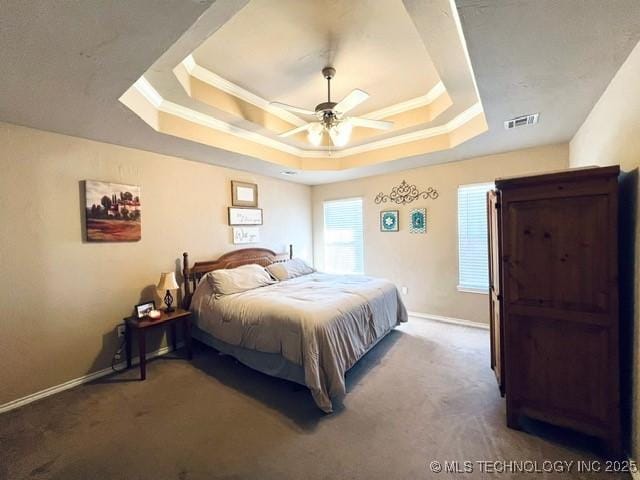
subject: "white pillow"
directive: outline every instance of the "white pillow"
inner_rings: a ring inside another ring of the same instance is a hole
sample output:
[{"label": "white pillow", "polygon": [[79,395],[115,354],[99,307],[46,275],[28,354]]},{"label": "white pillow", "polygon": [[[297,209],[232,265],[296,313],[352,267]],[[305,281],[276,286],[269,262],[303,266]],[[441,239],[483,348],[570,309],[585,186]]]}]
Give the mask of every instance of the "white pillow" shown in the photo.
[{"label": "white pillow", "polygon": [[266,267],[267,271],[275,278],[280,281],[282,281],[313,273],[314,269],[310,267],[301,259],[292,259],[285,262],[272,264]]},{"label": "white pillow", "polygon": [[215,270],[207,274],[207,280],[213,289],[214,294],[218,296],[223,295],[228,295],[242,292],[267,285],[275,283],[263,266],[255,264],[250,264],[231,269],[227,269]]}]

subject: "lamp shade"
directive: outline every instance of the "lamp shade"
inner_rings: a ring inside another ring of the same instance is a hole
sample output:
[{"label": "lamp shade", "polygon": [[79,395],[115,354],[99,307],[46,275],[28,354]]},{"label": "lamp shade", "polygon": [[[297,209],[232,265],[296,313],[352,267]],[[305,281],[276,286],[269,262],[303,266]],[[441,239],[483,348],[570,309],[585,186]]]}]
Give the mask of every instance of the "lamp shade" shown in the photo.
[{"label": "lamp shade", "polygon": [[161,275],[160,280],[157,286],[158,290],[163,290],[161,291],[170,290],[175,290],[179,288],[176,279],[174,272],[162,272]]}]

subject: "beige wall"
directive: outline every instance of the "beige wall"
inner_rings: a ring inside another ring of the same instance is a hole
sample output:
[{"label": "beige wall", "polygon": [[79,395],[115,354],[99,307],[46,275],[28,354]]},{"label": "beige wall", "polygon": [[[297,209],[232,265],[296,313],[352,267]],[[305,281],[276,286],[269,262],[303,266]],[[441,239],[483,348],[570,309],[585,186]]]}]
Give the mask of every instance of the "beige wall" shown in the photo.
[{"label": "beige wall", "polygon": [[[189,251],[192,260],[212,259],[234,248],[226,217],[226,208],[230,202],[230,179],[249,181],[259,184],[259,204],[264,210],[265,223],[261,228],[262,245],[282,252],[292,242],[298,256],[312,260],[310,187],[171,157],[0,123],[0,298],[0,404],[109,366],[118,342],[113,329],[135,304],[152,296],[161,271],[176,270],[182,251]],[[142,185],[142,240],[134,243],[85,243],[82,238],[80,181],[90,179]],[[159,348],[162,339],[157,339],[150,348]]]},{"label": "beige wall", "polygon": [[619,164],[623,172],[621,176],[621,269],[621,307],[622,335],[626,347],[623,351],[624,382],[623,395],[623,405],[625,409],[625,426],[631,425],[631,454],[634,459],[640,460],[640,374],[640,321],[639,292],[640,284],[637,273],[640,262],[640,223],[637,218],[638,172],[640,165],[640,44],[638,44],[618,72],[570,143],[570,163],[572,167],[591,165],[612,165]]},{"label": "beige wall", "polygon": [[[517,151],[451,163],[419,168],[402,172],[339,183],[312,187],[313,209],[314,254],[317,269],[323,266],[323,200],[363,196],[365,248],[365,273],[389,278],[399,286],[407,286],[406,305],[410,311],[488,323],[488,302],[486,294],[458,292],[457,227],[457,189],[459,185],[492,181],[497,177],[568,168],[568,144],[563,144]],[[441,194],[437,200],[418,200],[406,206],[376,205],[373,200],[378,192],[388,193],[392,187],[398,184],[404,179],[422,189],[432,186]],[[427,207],[427,235],[408,233],[408,211],[415,207]],[[383,233],[379,231],[379,212],[386,209],[400,209],[400,233]]]}]

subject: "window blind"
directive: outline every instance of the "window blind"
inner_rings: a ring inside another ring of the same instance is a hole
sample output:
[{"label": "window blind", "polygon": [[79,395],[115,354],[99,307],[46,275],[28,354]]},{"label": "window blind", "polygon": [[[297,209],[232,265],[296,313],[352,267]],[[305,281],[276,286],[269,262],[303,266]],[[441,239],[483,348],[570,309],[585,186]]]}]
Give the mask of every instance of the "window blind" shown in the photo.
[{"label": "window blind", "polygon": [[488,262],[488,243],[486,197],[487,192],[495,186],[492,182],[481,184],[463,185],[458,188],[458,244],[459,266],[459,289],[482,292],[488,292],[489,285]]},{"label": "window blind", "polygon": [[363,262],[363,229],[362,198],[351,198],[324,202],[324,271],[331,273],[341,273],[360,274],[364,273]]}]

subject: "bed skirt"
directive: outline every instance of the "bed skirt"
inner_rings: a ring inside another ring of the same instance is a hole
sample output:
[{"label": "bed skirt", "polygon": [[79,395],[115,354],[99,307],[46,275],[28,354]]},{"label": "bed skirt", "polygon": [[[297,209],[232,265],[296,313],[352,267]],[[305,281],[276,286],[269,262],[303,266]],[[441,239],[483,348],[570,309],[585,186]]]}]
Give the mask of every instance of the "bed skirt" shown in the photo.
[{"label": "bed skirt", "polygon": [[201,342],[223,353],[231,356],[247,366],[262,373],[294,382],[306,387],[303,367],[293,363],[278,354],[261,352],[232,345],[217,339],[205,331],[198,328],[194,325],[191,330],[192,337]]},{"label": "bed skirt", "polygon": [[[265,374],[279,378],[291,381],[306,387],[304,376],[304,368],[291,362],[278,354],[261,352],[232,345],[220,340],[203,330],[195,326],[191,326],[191,336],[197,340],[209,346],[222,353],[233,357],[246,366]],[[391,328],[368,347],[366,351],[358,358],[358,362],[372,349],[394,329]]]}]

